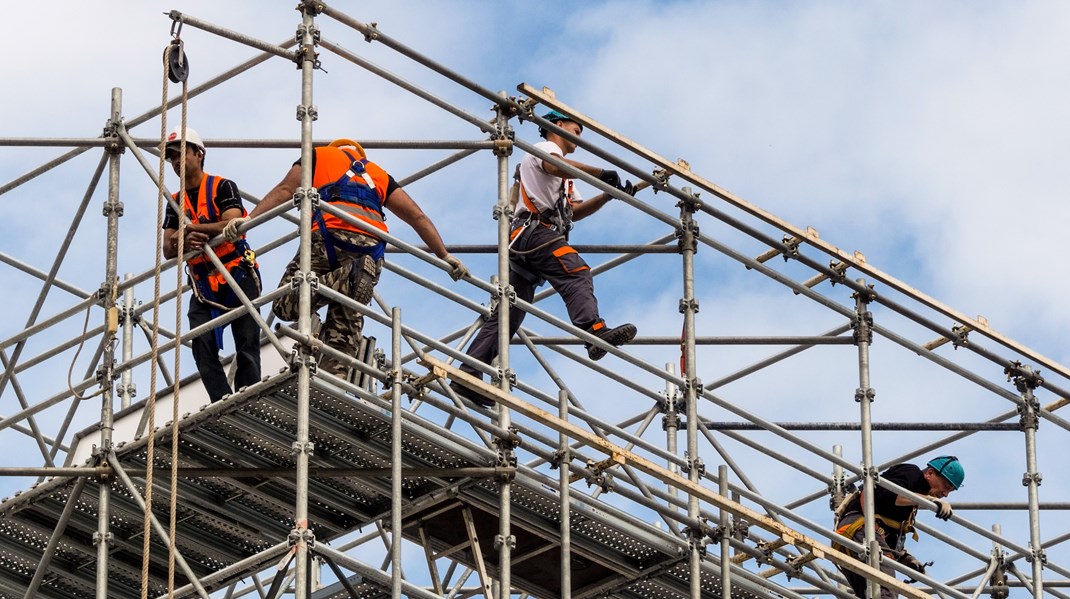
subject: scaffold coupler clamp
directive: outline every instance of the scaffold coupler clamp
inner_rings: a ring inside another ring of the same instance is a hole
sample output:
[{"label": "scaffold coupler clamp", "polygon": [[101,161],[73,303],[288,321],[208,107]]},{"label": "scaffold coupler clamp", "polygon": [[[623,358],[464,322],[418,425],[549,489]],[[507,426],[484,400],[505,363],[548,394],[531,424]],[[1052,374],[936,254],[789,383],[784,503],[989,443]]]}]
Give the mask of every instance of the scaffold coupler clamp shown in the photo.
[{"label": "scaffold coupler clamp", "polygon": [[684,454],[685,460],[685,464],[682,469],[682,473],[689,475],[691,474],[692,469],[696,469],[697,475],[699,477],[705,476],[706,470],[703,460],[699,457],[692,458],[687,451]]},{"label": "scaffold coupler clamp", "polygon": [[611,473],[605,470],[612,464],[612,460],[606,460],[599,462],[588,460],[585,466],[584,480],[588,487],[597,486],[604,493],[613,493],[613,482]]},{"label": "scaffold coupler clamp", "polygon": [[551,469],[557,469],[563,467],[568,468],[567,464],[571,459],[571,451],[567,448],[565,449],[559,449],[554,451],[549,461],[549,465]]},{"label": "scaffold coupler clamp", "polygon": [[652,176],[655,181],[652,186],[655,194],[662,190],[666,189],[668,187],[668,183],[671,173],[666,169],[654,169],[652,172]]},{"label": "scaffold coupler clamp", "polygon": [[956,324],[952,326],[952,332],[953,334],[950,339],[954,348],[965,347],[969,345],[968,335],[974,329],[968,325]]},{"label": "scaffold coupler clamp", "polygon": [[865,311],[864,313],[855,315],[852,319],[851,324],[853,330],[852,339],[856,345],[863,342],[870,344],[873,342],[873,332],[874,320],[871,312]]},{"label": "scaffold coupler clamp", "polygon": [[860,403],[864,400],[871,403],[875,400],[875,389],[871,387],[865,388],[857,388],[854,395],[854,399],[856,403]]},{"label": "scaffold coupler clamp", "polygon": [[1044,380],[1040,375],[1040,370],[1035,371],[1028,365],[1024,365],[1019,361],[1015,361],[1005,368],[1004,372],[1007,376],[1008,382],[1013,382],[1020,392],[1032,391],[1043,384]]},{"label": "scaffold coupler clamp", "polygon": [[288,545],[293,549],[299,544],[303,542],[309,551],[315,547],[316,539],[314,532],[309,528],[305,527],[292,529],[287,538]]},{"label": "scaffold coupler clamp", "polygon": [[312,16],[317,16],[322,13],[325,7],[325,4],[318,0],[301,0],[300,6],[296,9]]},{"label": "scaffold coupler clamp", "polygon": [[707,553],[707,544],[711,541],[710,528],[704,523],[697,527],[688,527],[686,532],[688,540],[688,548],[692,551],[697,551],[700,556],[705,556]]},{"label": "scaffold coupler clamp", "polygon": [[511,534],[506,537],[500,534],[495,536],[494,543],[494,550],[500,551],[502,547],[507,545],[512,550],[516,548],[516,536]]},{"label": "scaffold coupler clamp", "polygon": [[532,98],[524,98],[517,101],[517,115],[519,122],[523,123],[525,120],[529,121],[533,121],[532,117],[534,110],[538,103],[538,101]]},{"label": "scaffold coupler clamp", "polygon": [[846,271],[848,268],[848,264],[840,261],[832,260],[829,265],[830,271],[829,280],[831,285],[834,286],[838,283],[842,284],[846,282]]},{"label": "scaffold coupler clamp", "polygon": [[1036,548],[1030,545],[1030,552],[1025,556],[1028,563],[1033,563],[1037,561],[1043,566],[1047,564],[1047,559],[1046,554],[1042,547],[1040,548]]}]

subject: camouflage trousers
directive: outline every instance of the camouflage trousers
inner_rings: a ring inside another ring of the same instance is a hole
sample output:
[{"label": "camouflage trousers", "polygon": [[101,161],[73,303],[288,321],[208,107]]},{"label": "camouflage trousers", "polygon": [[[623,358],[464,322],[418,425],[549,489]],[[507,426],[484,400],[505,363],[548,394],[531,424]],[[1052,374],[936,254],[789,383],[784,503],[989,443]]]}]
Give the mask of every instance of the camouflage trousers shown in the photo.
[{"label": "camouflage trousers", "polygon": [[[311,258],[311,269],[319,277],[319,285],[327,287],[360,303],[367,304],[370,300],[381,273],[383,259],[374,260],[366,254],[346,251],[335,246],[336,268],[331,269],[326,253],[322,236],[317,230],[312,233]],[[318,336],[323,343],[347,355],[354,356],[360,344],[363,318],[360,312],[329,300],[320,294],[312,293],[312,311],[327,305],[326,317]],[[288,321],[297,321],[299,316],[299,290],[295,287],[291,292],[275,300],[271,309],[278,318]],[[374,246],[379,241],[361,233],[332,229],[331,235],[347,243],[364,247]],[[319,368],[343,378],[348,376],[348,366],[325,355],[320,358]],[[280,286],[291,286],[291,281],[299,270],[299,254],[288,264],[280,282]]]}]

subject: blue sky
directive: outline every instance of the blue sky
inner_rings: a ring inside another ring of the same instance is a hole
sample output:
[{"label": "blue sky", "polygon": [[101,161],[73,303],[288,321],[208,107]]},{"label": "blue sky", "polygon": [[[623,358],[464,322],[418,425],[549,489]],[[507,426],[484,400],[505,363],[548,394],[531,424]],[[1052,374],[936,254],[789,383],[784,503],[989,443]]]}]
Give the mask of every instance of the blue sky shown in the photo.
[{"label": "blue sky", "polygon": [[[871,264],[968,315],[984,315],[995,329],[1064,364],[1070,323],[1062,267],[1070,125],[1065,100],[1070,90],[1069,5],[1056,2],[808,2],[366,2],[338,7],[488,88],[515,94],[519,82],[551,87],[561,100],[669,159],[685,158],[695,172],[799,227],[814,226],[823,239],[847,251],[861,250]],[[160,104],[160,57],[171,25],[162,13],[174,9],[272,43],[291,37],[300,19],[291,2],[51,2],[47,30],[10,17],[0,27],[20,58],[0,63],[5,114],[0,137],[95,137],[107,120],[111,87],[121,87],[127,119]],[[324,51],[316,82],[317,138],[481,140],[475,129]],[[843,321],[709,249],[699,256],[700,335],[816,334]],[[874,346],[875,418],[887,421],[984,420],[1013,407],[883,341]],[[298,71],[281,59],[274,59],[191,102],[189,122],[205,138],[297,138]],[[753,380],[727,386],[725,396],[768,418],[854,420],[852,347],[822,349]],[[94,150],[0,198],[0,251],[47,270],[99,157]],[[494,161],[478,155],[408,189],[451,243],[493,243]],[[602,312],[609,322],[636,321],[642,335],[674,335],[680,329],[678,256],[648,256],[597,280]],[[962,501],[1023,500],[1021,434],[1001,433],[952,447],[968,465]],[[128,153],[123,162],[120,272],[139,272],[151,266],[156,193]],[[490,118],[489,104],[329,19],[320,19],[323,35],[481,117]],[[233,179],[244,190],[261,197],[280,179],[297,154],[288,150],[247,151],[209,148],[207,170]],[[59,277],[86,290],[96,290],[103,275],[102,187],[96,193]],[[577,227],[574,243],[644,243],[670,230],[617,202]],[[184,31],[194,85],[257,53],[188,26]],[[0,329],[3,339],[22,329],[40,284],[5,265],[0,276],[14,310]],[[1070,484],[1058,472],[1053,453],[1066,447],[1066,432],[1050,425],[1041,428],[1042,499],[1065,501]],[[380,291],[396,298],[417,325],[444,334],[473,318],[423,310],[404,283],[386,277]],[[768,348],[704,348],[705,382],[776,351]],[[0,184],[63,152],[58,148],[0,148]],[[370,157],[403,177],[445,156],[443,152],[382,151]],[[67,352],[48,370],[22,380],[32,400],[54,394],[73,353]],[[878,436],[878,458],[894,456],[931,439],[923,434]],[[561,367],[592,406],[610,405],[580,366]],[[786,474],[762,482],[769,496],[793,498],[812,488]],[[753,256],[765,248],[708,219],[702,229]],[[273,287],[292,251],[288,248],[262,258],[265,283]],[[857,436],[813,435],[820,446],[842,443],[849,458],[858,461]],[[1000,369],[957,351],[946,354],[998,381]],[[913,323],[879,310],[877,321],[926,339]],[[656,364],[678,359],[663,346],[633,352]],[[493,257],[465,257],[476,276],[494,273]],[[639,198],[675,215],[672,198],[648,193]],[[70,305],[70,296],[52,291],[44,316]],[[135,129],[135,137],[159,136],[159,119]],[[1022,516],[987,513],[977,515],[982,526]],[[268,239],[286,228],[274,222],[250,237]],[[482,291],[462,285],[451,287],[478,301],[487,300]],[[6,390],[0,416],[15,412],[14,395]],[[518,138],[535,141],[533,125],[516,125]],[[409,241],[416,235],[394,219],[392,231]],[[26,351],[32,356],[57,341],[48,337]],[[80,317],[63,329],[62,340],[80,331]],[[559,300],[549,300],[547,309],[564,317]],[[1045,538],[1066,530],[1065,521],[1046,531]],[[149,302],[152,287],[143,286],[137,297]],[[845,291],[821,289],[842,302]],[[736,420],[712,409],[708,417]],[[598,163],[582,150],[575,158]]]}]

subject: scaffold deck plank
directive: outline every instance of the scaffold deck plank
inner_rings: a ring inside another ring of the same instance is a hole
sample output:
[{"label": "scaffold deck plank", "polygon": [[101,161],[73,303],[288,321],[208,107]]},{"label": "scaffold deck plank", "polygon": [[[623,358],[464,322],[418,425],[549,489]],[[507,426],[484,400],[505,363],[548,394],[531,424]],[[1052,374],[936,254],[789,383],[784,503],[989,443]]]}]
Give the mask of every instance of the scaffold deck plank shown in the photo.
[{"label": "scaffold deck plank", "polygon": [[[279,560],[250,561],[243,571],[229,571],[226,579],[210,575],[285,542],[294,525],[292,513],[296,489],[294,477],[260,475],[266,469],[286,469],[295,466],[291,446],[296,432],[296,376],[281,372],[253,389],[180,420],[180,468],[216,468],[216,473],[249,471],[249,476],[200,476],[179,478],[177,549],[211,591]],[[390,464],[390,417],[382,409],[328,386],[313,385],[311,392],[311,440],[315,445],[309,489],[310,526],[318,543],[335,540],[388,514],[391,504],[389,476],[326,476],[327,471],[388,468]],[[572,574],[575,597],[593,593],[627,597],[685,597],[688,587],[683,541],[583,493],[572,494]],[[459,510],[470,509],[491,576],[497,572],[498,490],[493,479],[411,475],[404,480],[403,533],[419,544],[421,524],[434,553],[462,545],[468,539]],[[559,500],[554,479],[523,469],[513,482],[513,533],[517,539],[511,578],[515,587],[539,598],[560,595]],[[0,557],[0,597],[14,597],[30,583],[52,530],[69,497],[75,477],[53,478],[0,504]],[[47,599],[93,597],[99,479],[91,476],[78,502],[37,596]],[[494,452],[418,416],[404,419],[403,442],[404,469],[450,469],[494,466]],[[138,596],[140,586],[143,515],[130,492],[118,483],[112,485],[109,596]],[[154,512],[161,523],[169,520],[170,427],[157,429],[154,453]],[[143,494],[148,436],[118,444],[116,457]],[[150,597],[166,594],[167,546],[153,536],[150,565]],[[704,565],[703,586],[719,594],[719,574],[712,562]],[[748,599],[769,594],[743,583],[734,585],[734,595]],[[474,568],[471,550],[462,548],[448,557]],[[381,587],[364,579],[361,596],[379,596]],[[179,573],[176,584],[179,588],[189,582]]]}]

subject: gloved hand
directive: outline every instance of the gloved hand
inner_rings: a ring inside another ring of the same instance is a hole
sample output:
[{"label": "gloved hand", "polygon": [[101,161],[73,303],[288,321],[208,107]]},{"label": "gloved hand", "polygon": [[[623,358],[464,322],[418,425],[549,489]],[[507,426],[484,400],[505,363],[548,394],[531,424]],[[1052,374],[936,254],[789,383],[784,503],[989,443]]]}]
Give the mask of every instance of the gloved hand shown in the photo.
[{"label": "gloved hand", "polygon": [[951,504],[945,499],[939,499],[932,497],[928,498],[936,504],[936,518],[946,521],[952,516],[953,512]]},{"label": "gloved hand", "polygon": [[620,187],[621,191],[630,196],[634,196],[635,192],[635,187],[631,181],[626,181],[622,187]]},{"label": "gloved hand", "polygon": [[449,274],[454,281],[457,281],[469,275],[469,271],[462,261],[451,254],[448,254],[444,259],[445,262],[450,265],[451,269]]},{"label": "gloved hand", "polygon": [[909,552],[903,551],[897,560],[900,563],[916,571],[921,574],[925,574],[925,565]]},{"label": "gloved hand", "polygon": [[227,241],[234,241],[241,237],[242,234],[238,231],[238,228],[249,221],[249,217],[236,217],[228,222],[221,233]]},{"label": "gloved hand", "polygon": [[620,189],[621,181],[619,174],[614,170],[603,169],[598,178],[608,185]]}]

